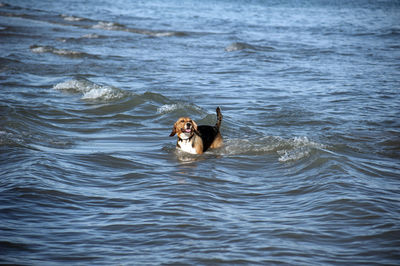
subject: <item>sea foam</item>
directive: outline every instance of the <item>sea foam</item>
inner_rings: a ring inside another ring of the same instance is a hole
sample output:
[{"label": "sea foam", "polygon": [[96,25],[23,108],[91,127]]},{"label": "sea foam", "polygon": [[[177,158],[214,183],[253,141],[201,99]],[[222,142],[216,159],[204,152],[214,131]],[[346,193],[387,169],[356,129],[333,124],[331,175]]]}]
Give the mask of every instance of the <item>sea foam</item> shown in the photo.
[{"label": "sea foam", "polygon": [[193,104],[185,103],[176,103],[174,104],[167,104],[163,105],[157,109],[157,113],[162,114],[170,113],[180,109],[189,110],[187,109],[194,111],[199,112],[203,110],[199,107]]},{"label": "sea foam", "polygon": [[314,142],[310,140],[306,137],[296,137],[294,138],[286,141],[288,147],[283,147],[283,149],[281,149],[277,150],[277,152],[280,156],[278,160],[281,162],[295,161],[306,157],[310,156],[313,151],[326,148],[326,146],[322,144]]},{"label": "sea foam", "polygon": [[57,90],[68,91],[75,93],[82,93],[81,99],[86,100],[97,100],[106,101],[120,99],[126,96],[128,93],[120,89],[113,87],[105,85],[99,85],[90,81],[86,80],[70,80],[55,85],[53,88]]},{"label": "sea foam", "polygon": [[311,141],[306,137],[295,137],[291,139],[287,139],[277,136],[269,136],[265,137],[248,139],[247,138],[237,139],[228,139],[224,140],[224,147],[216,151],[217,154],[226,156],[237,155],[261,155],[271,153],[275,153],[279,155],[278,161],[283,162],[287,162],[299,160],[310,156],[314,151],[325,148],[325,145]]},{"label": "sea foam", "polygon": [[92,28],[97,29],[110,30],[121,31],[126,30],[126,27],[124,25],[112,22],[99,21],[98,23],[92,26]]},{"label": "sea foam", "polygon": [[62,14],[61,17],[66,21],[70,21],[72,22],[77,21],[81,21],[85,20],[84,18],[73,16]]},{"label": "sea foam", "polygon": [[87,56],[89,56],[88,54],[81,52],[63,49],[59,49],[51,46],[45,46],[34,45],[30,46],[30,48],[33,53],[51,53],[57,55],[75,58],[79,58]]}]

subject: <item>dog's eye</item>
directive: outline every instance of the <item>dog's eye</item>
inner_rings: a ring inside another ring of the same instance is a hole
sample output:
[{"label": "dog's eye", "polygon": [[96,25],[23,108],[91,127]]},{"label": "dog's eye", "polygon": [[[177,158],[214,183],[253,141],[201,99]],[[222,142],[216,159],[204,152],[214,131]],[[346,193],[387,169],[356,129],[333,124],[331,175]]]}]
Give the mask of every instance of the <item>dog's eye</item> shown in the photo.
[{"label": "dog's eye", "polygon": [[182,123],[184,123],[184,120],[179,121]]}]

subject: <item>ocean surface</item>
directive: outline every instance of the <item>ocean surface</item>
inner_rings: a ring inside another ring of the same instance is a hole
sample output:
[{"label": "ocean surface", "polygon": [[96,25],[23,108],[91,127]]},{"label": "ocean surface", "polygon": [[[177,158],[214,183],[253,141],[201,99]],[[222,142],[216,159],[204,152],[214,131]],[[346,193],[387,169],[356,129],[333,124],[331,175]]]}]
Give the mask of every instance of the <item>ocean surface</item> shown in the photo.
[{"label": "ocean surface", "polygon": [[[59,1],[3,0],[0,4],[0,263],[28,265],[400,265],[400,1],[330,1],[326,0],[298,1],[194,1],[129,1],[119,0]],[[224,118],[221,129],[225,146],[201,155],[191,155],[175,150],[176,138],[169,137],[174,122],[181,116],[190,116],[199,124],[215,124],[217,106],[221,107]]]}]

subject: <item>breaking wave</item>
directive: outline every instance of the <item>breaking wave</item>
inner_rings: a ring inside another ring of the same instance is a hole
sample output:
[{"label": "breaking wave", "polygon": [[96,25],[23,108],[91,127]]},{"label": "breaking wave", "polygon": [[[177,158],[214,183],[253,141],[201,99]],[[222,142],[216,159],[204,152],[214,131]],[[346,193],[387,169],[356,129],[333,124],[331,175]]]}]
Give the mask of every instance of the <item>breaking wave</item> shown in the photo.
[{"label": "breaking wave", "polygon": [[87,19],[84,18],[73,16],[62,14],[61,17],[66,21],[74,22],[75,21],[83,21]]},{"label": "breaking wave", "polygon": [[[284,163],[294,162],[309,157],[319,151],[327,148],[326,145],[314,142],[305,137],[295,137],[288,140],[278,136],[269,136],[256,139],[224,139],[224,147],[215,150],[209,149],[203,156],[242,156],[240,155],[255,156],[269,154],[275,154],[279,156],[277,161]],[[201,155],[194,155],[182,151],[176,150],[175,153],[178,159],[183,162],[189,162],[203,159]]]},{"label": "breaking wave", "polygon": [[112,22],[107,22],[101,21],[91,27],[95,29],[113,30],[118,30],[122,31],[126,29],[124,25]]},{"label": "breaking wave", "polygon": [[73,92],[74,93],[81,93],[83,94],[81,98],[83,100],[97,100],[104,101],[115,100],[120,99],[126,97],[129,93],[118,88],[113,87],[105,85],[99,85],[90,81],[86,80],[71,80],[56,84],[53,88],[57,90]]},{"label": "breaking wave", "polygon": [[163,105],[157,109],[157,113],[161,114],[165,114],[174,112],[180,110],[189,110],[196,113],[201,113],[202,111],[202,109],[200,107],[193,104],[187,103],[174,103],[172,104],[167,104]]},{"label": "breaking wave", "polygon": [[56,48],[51,46],[45,46],[33,45],[29,47],[33,53],[51,53],[56,55],[68,57],[73,58],[91,57],[95,57],[94,56],[83,52],[74,51],[70,50]]},{"label": "breaking wave", "polygon": [[[327,148],[326,145],[315,142],[304,136],[295,137],[288,139],[278,136],[271,136],[236,138],[230,138],[224,134],[224,146],[221,148],[207,151],[207,154],[214,156],[237,156],[246,155],[255,156],[269,154],[275,154],[279,156],[277,161],[286,162],[297,161],[306,158],[319,151]],[[104,85],[100,85],[85,79],[74,79],[56,84],[53,88],[56,90],[82,94],[81,100],[92,101],[112,101],[135,95],[134,93],[128,92],[115,87]],[[210,124],[208,120],[214,121],[214,117],[210,118],[206,111],[194,104],[183,102],[175,103],[171,100],[166,98],[160,94],[147,92],[139,97],[145,102],[151,102],[159,107],[155,110],[160,118],[166,116],[176,119],[181,116],[194,115],[207,116],[201,120],[200,124]],[[177,154],[180,159],[185,161],[198,160],[199,156],[193,156],[182,152]],[[228,122],[222,130],[228,132],[233,130]]]},{"label": "breaking wave", "polygon": [[241,155],[261,155],[271,153],[275,153],[279,155],[278,161],[285,162],[296,161],[308,157],[316,151],[326,148],[325,145],[309,140],[307,137],[295,137],[288,140],[278,136],[268,136],[254,139],[226,139],[224,142],[224,146],[220,149],[213,151],[215,154],[228,156]]}]

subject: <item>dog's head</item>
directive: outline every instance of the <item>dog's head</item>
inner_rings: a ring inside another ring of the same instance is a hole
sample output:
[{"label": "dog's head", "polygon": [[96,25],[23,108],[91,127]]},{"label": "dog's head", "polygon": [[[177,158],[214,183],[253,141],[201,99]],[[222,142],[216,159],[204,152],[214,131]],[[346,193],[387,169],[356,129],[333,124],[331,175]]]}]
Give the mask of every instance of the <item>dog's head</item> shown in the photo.
[{"label": "dog's head", "polygon": [[188,117],[180,117],[175,123],[173,127],[172,131],[170,135],[171,137],[177,134],[180,139],[187,139],[191,137],[194,133],[197,133],[197,125],[193,120]]}]

